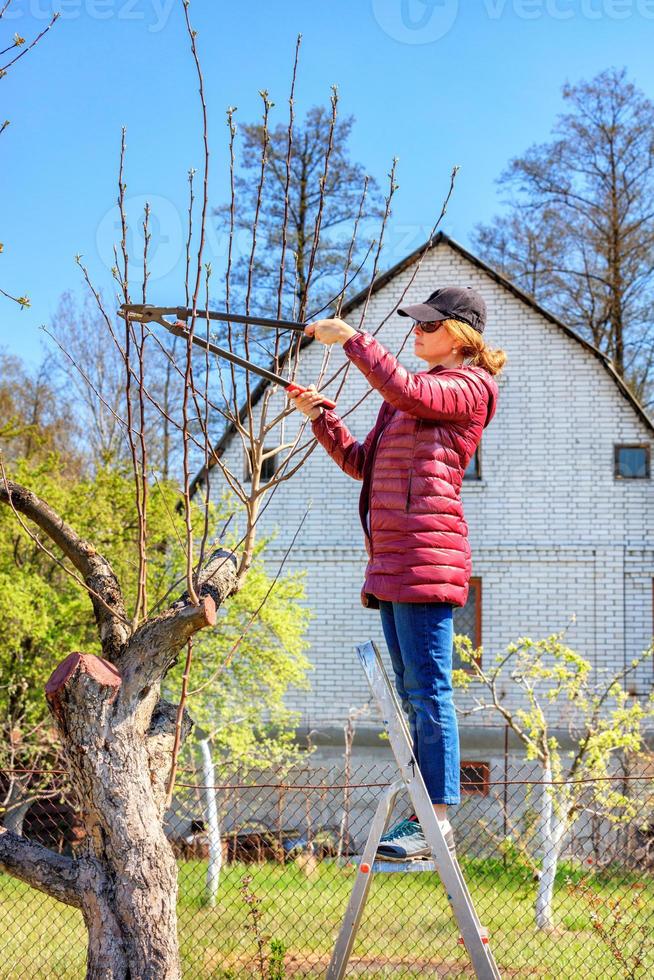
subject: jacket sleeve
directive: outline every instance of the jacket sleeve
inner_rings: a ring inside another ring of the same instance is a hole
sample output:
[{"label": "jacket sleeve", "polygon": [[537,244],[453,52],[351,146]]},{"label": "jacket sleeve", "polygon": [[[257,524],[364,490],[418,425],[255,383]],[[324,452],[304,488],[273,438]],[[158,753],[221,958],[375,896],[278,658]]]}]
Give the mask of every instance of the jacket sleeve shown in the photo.
[{"label": "jacket sleeve", "polygon": [[363,331],[349,338],[343,345],[344,353],[363,373],[372,387],[376,388],[385,400],[398,409],[419,418],[441,421],[463,422],[472,418],[481,403],[488,401],[488,391],[482,381],[472,373],[454,368],[434,373],[410,373],[399,362],[377,339],[367,332]]},{"label": "jacket sleeve", "polygon": [[320,416],[311,422],[313,432],[315,436],[331,457],[346,474],[358,480],[362,480],[364,463],[375,433],[376,425],[367,435],[363,443],[357,442],[343,421],[334,411],[324,409]]}]

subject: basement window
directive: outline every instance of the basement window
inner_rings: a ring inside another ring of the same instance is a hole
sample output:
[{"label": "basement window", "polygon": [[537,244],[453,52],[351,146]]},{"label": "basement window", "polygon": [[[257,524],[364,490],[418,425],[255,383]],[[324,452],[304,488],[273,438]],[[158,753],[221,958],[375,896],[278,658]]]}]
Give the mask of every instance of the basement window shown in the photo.
[{"label": "basement window", "polygon": [[461,791],[462,795],[472,795],[487,796],[489,792],[490,774],[490,766],[488,762],[472,761],[463,761],[460,766],[460,771]]},{"label": "basement window", "polygon": [[615,444],[614,449],[614,478],[619,479],[650,479],[650,448],[648,444]]}]

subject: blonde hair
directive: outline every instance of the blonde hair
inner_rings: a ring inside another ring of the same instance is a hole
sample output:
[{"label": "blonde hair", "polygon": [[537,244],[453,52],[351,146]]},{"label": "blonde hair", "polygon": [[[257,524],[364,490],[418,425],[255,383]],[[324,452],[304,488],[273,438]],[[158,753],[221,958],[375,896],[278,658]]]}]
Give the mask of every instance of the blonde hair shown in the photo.
[{"label": "blonde hair", "polygon": [[492,375],[499,375],[507,360],[507,355],[502,349],[492,349],[487,346],[481,333],[463,321],[455,319],[449,319],[442,322],[452,338],[459,342],[460,351],[468,363],[484,368]]}]

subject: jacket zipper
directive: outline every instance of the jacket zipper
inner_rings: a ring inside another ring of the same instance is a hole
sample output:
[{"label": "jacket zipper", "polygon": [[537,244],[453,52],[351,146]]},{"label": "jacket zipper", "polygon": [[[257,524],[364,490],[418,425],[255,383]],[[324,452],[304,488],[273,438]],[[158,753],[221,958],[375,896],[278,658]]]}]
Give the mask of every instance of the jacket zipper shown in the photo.
[{"label": "jacket zipper", "polygon": [[405,510],[407,513],[409,510],[411,493],[412,471],[409,476],[408,491],[407,493]]},{"label": "jacket zipper", "polygon": [[375,466],[379,443],[383,434],[383,432],[390,420],[388,419],[382,429],[376,442],[371,466],[370,483],[370,495],[368,511],[366,517],[367,522],[369,529],[364,529],[367,534],[370,545],[370,558],[372,561],[373,553],[372,533],[371,524],[371,509],[373,485],[374,467]]},{"label": "jacket zipper", "polygon": [[417,440],[417,436],[423,419],[418,419],[414,434],[414,437],[412,451],[412,455],[410,463],[410,467],[408,487],[405,508],[405,512],[409,511],[411,495],[411,491],[413,472],[413,463],[415,455],[415,451]]},{"label": "jacket zipper", "polygon": [[366,516],[366,520],[368,525],[368,529],[366,529],[370,546],[370,558],[372,561],[373,555],[372,530],[371,527],[371,509],[373,485],[374,468],[375,464],[379,440],[378,438],[374,454],[371,468],[370,487],[370,495],[368,511]]},{"label": "jacket zipper", "polygon": [[[370,498],[369,505],[372,501],[372,497],[374,470],[379,444],[384,431],[392,419],[390,416],[386,419],[376,443],[371,467],[370,484]],[[366,530],[370,546],[370,559],[372,560],[374,551],[373,547],[371,523],[371,506],[369,506],[367,515],[367,522],[370,527],[370,530]],[[414,441],[414,452],[415,450],[415,439]],[[420,424],[422,420],[418,420]]]}]

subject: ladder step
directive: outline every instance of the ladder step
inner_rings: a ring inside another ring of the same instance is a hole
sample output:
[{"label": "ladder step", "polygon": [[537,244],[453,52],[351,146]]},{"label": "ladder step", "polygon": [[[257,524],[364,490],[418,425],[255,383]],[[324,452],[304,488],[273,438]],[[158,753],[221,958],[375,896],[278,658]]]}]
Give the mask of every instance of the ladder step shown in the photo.
[{"label": "ladder step", "polygon": [[430,858],[416,858],[399,861],[390,861],[383,858],[375,858],[372,864],[366,866],[367,870],[361,865],[359,856],[353,856],[348,859],[353,865],[358,866],[363,874],[371,871],[376,874],[379,873],[400,873],[433,872],[437,870],[437,866],[434,860]]},{"label": "ladder step", "polygon": [[[428,870],[437,872],[443,884],[459,929],[463,934],[457,941],[465,946],[478,980],[502,980],[490,950],[487,930],[479,921],[455,854],[450,848],[435,815],[423,778],[414,756],[411,735],[378,649],[373,640],[357,646],[357,652],[383,720],[385,730],[398,766],[400,778],[391,784],[381,797],[372,821],[363,853],[350,860],[359,867],[326,976],[326,980],[344,980],[345,974],[374,873],[381,871],[391,872]],[[429,858],[415,858],[397,862],[385,860],[376,854],[381,839],[389,824],[398,793],[407,791],[432,852]]]},{"label": "ladder step", "polygon": [[[481,940],[483,944],[488,944],[489,940],[489,936],[488,931],[485,927],[481,927],[479,934]],[[458,944],[465,946],[465,942],[463,936],[459,936],[458,940]]]}]

